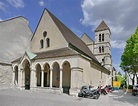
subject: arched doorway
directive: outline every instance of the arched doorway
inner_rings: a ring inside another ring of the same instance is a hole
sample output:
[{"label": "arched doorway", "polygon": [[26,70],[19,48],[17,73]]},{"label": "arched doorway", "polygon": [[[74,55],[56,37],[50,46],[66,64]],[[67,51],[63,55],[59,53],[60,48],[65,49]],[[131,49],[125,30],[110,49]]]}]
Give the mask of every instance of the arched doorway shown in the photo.
[{"label": "arched doorway", "polygon": [[69,94],[69,90],[71,85],[71,70],[69,62],[65,61],[62,66],[63,68],[62,77],[62,81],[63,93],[65,93]]},{"label": "arched doorway", "polygon": [[60,81],[60,70],[59,65],[56,61],[53,65],[53,70],[52,83],[52,87],[60,88],[59,87]]},{"label": "arched doorway", "polygon": [[44,66],[44,87],[50,87],[50,68],[49,64],[46,63]]},{"label": "arched doorway", "polygon": [[25,78],[24,76],[25,79],[25,83],[24,81],[25,85],[25,89],[30,89],[30,64],[28,60],[26,59],[25,61],[24,59],[23,66]]},{"label": "arched doorway", "polygon": [[16,85],[18,85],[18,66],[15,66],[14,68],[15,72],[15,76],[14,83]]},{"label": "arched doorway", "polygon": [[41,86],[41,68],[40,64],[37,64],[36,67],[36,74],[37,82],[37,86]]}]

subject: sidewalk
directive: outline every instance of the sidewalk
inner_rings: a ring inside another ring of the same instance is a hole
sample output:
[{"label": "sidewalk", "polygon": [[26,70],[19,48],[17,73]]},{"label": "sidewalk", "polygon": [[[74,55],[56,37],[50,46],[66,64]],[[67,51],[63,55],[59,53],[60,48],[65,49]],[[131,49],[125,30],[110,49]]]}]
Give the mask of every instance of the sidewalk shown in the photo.
[{"label": "sidewalk", "polygon": [[0,106],[138,106],[137,104],[138,102],[138,98],[137,96],[135,97],[130,94],[124,94],[124,92],[119,90],[120,91],[115,91],[112,93],[107,94],[109,95],[101,95],[98,100],[94,99],[82,98],[70,96],[66,94],[54,94],[38,92],[32,92],[28,90],[22,90],[22,91],[15,89],[2,89],[4,90],[0,90]]},{"label": "sidewalk", "polygon": [[4,84],[0,84],[0,90],[7,89],[11,89],[12,87],[12,85],[8,86],[10,85]]},{"label": "sidewalk", "polygon": [[133,96],[132,93],[127,93],[121,90],[117,90],[119,91],[114,91],[114,92],[109,94],[109,100],[110,102],[108,103],[113,104],[110,106],[138,106],[138,97],[137,96]]}]

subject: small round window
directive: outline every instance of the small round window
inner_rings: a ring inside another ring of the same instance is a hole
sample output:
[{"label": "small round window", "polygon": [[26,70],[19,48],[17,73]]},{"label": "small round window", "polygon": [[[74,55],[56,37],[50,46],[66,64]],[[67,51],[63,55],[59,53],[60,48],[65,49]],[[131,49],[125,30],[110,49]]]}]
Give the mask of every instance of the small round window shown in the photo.
[{"label": "small round window", "polygon": [[47,32],[45,30],[43,33],[44,38],[45,37],[47,36]]}]

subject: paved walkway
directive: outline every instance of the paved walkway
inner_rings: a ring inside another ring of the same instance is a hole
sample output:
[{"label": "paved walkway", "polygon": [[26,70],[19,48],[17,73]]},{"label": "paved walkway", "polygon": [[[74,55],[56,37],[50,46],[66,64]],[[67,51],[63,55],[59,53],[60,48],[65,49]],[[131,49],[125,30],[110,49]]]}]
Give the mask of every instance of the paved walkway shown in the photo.
[{"label": "paved walkway", "polygon": [[138,106],[138,94],[137,96],[133,96],[132,93],[127,93],[123,91],[119,90],[120,91],[116,91],[114,92],[109,94],[109,101],[111,102],[109,102],[111,106]]},{"label": "paved walkway", "polygon": [[123,94],[125,93],[121,91],[115,92],[111,94],[105,95],[101,95],[99,99],[97,100],[93,99],[81,98],[69,96],[65,94],[60,95],[56,94],[50,94],[39,92],[34,92],[28,91],[22,90],[24,91],[10,89],[0,90],[0,106],[138,106],[138,96],[135,96],[135,97],[130,94]]}]

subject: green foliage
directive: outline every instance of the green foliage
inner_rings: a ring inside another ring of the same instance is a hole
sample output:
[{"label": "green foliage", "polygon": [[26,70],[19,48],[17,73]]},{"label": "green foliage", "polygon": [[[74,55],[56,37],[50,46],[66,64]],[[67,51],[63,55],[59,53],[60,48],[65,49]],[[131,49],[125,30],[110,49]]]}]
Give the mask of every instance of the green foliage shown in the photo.
[{"label": "green foliage", "polygon": [[122,76],[121,72],[118,72],[118,75]]},{"label": "green foliage", "polygon": [[127,76],[126,75],[122,77],[121,85],[122,84],[124,86],[128,85],[127,84],[126,82]]},{"label": "green foliage", "polygon": [[126,82],[127,76],[125,74],[123,77],[119,71],[118,74],[116,76],[116,81],[119,81],[121,84],[120,88],[123,88],[124,85],[126,88],[127,84]]},{"label": "green foliage", "polygon": [[118,74],[116,76],[117,81],[121,82],[122,80],[122,76]]},{"label": "green foliage", "polygon": [[136,42],[134,46],[134,51],[137,55],[138,53],[138,26],[137,28],[134,35],[136,39],[137,44]]},{"label": "green foliage", "polygon": [[135,32],[126,42],[126,46],[123,53],[121,57],[121,64],[120,65],[121,69],[125,71],[126,72],[136,74],[134,73],[138,72],[138,27]]},{"label": "green foliage", "polygon": [[128,89],[133,89],[133,87],[134,86],[130,85],[129,84]]}]

